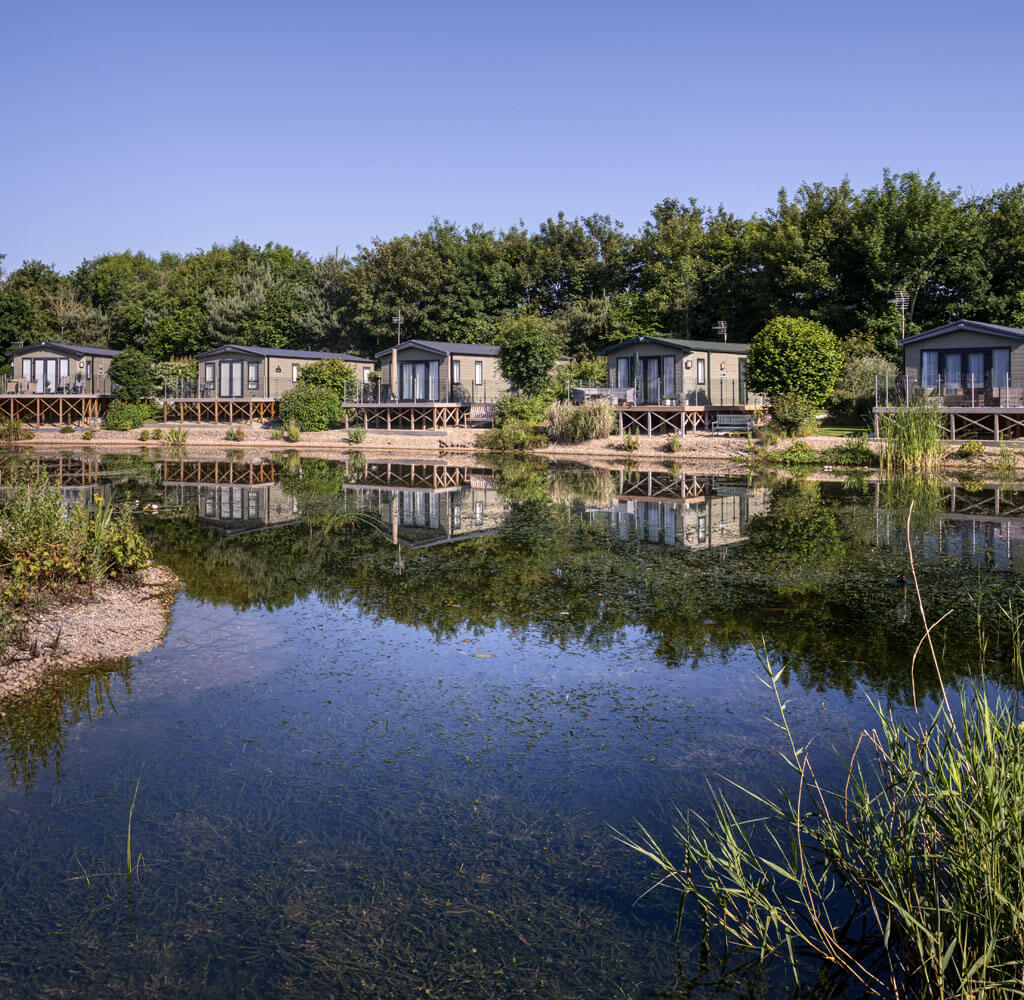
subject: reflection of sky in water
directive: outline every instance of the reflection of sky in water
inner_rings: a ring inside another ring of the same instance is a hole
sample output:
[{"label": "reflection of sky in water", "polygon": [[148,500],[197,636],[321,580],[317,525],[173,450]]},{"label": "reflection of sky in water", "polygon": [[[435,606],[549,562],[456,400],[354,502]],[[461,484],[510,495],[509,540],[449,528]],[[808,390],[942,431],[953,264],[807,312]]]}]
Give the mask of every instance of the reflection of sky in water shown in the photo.
[{"label": "reflection of sky in water", "polygon": [[[698,660],[686,655],[667,668],[651,629],[632,622],[593,641],[544,638],[567,611],[552,588],[528,624],[512,628],[461,624],[447,637],[359,611],[359,592],[332,604],[314,597],[297,598],[280,610],[245,610],[180,596],[166,643],[139,659],[128,684],[111,681],[112,708],[69,727],[54,758],[39,766],[32,791],[7,786],[0,794],[5,824],[5,937],[0,949],[0,995],[11,981],[26,995],[368,996],[627,996],[670,984],[675,966],[672,896],[641,894],[648,885],[646,868],[613,841],[612,828],[631,831],[638,820],[662,835],[674,820],[673,806],[701,808],[716,775],[763,788],[785,778],[774,701],[749,646],[712,641],[716,622],[695,619],[710,635]],[[771,513],[771,494],[728,480],[640,479],[588,482],[588,494],[564,499],[568,526],[604,533],[603,559],[642,560],[649,549],[708,550],[713,560]],[[345,491],[366,530],[399,535],[409,560],[442,559],[461,536],[501,530],[511,506],[492,480],[476,478],[427,496],[409,485]],[[820,777],[840,766],[828,747],[848,748],[871,717],[859,673],[838,669],[803,685],[787,674],[790,717],[801,741],[814,740]],[[223,546],[250,544],[259,518],[293,520],[300,505],[277,484],[167,485],[155,486],[168,509],[193,501]],[[143,875],[128,894],[124,868],[128,808],[138,780],[132,844],[146,856]],[[870,494],[859,501],[865,540],[885,526]],[[687,924],[681,937],[684,957],[697,944],[696,928]],[[893,587],[882,595],[898,617],[903,595]],[[778,595],[758,615],[789,613]],[[678,615],[668,594],[659,614]]]}]

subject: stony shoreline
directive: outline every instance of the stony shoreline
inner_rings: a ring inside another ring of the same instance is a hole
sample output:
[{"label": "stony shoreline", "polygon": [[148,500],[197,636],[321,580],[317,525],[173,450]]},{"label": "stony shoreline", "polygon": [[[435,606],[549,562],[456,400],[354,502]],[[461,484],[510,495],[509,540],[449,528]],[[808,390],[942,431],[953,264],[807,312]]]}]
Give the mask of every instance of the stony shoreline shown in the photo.
[{"label": "stony shoreline", "polygon": [[167,568],[152,564],[134,580],[106,581],[97,586],[92,594],[70,599],[56,597],[22,616],[29,638],[24,645],[8,651],[0,664],[0,700],[28,691],[56,672],[75,669],[97,660],[116,660],[138,655],[157,646],[165,635],[180,582]]}]

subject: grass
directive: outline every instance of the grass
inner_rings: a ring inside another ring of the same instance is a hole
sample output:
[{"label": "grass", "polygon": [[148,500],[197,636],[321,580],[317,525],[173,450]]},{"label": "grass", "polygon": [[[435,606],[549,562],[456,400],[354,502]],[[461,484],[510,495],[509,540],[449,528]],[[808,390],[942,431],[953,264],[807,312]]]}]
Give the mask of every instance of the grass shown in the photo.
[{"label": "grass", "polygon": [[934,404],[925,401],[898,408],[880,416],[880,428],[884,443],[883,460],[885,466],[888,470],[926,472],[933,471],[939,466],[945,450],[942,427],[942,415]]},{"label": "grass", "polygon": [[355,426],[349,429],[348,434],[348,438],[351,443],[356,444],[362,443],[365,439],[366,435],[366,431],[365,427]]},{"label": "grass", "polygon": [[[787,716],[780,671],[761,657],[787,746],[782,755],[794,778],[794,788],[770,798],[739,789],[763,817],[750,821],[746,808],[734,808],[726,791],[715,789],[710,817],[683,815],[674,830],[681,858],[675,861],[642,826],[637,837],[618,834],[620,841],[654,863],[658,885],[672,885],[681,892],[680,919],[687,901],[694,900],[709,933],[717,927],[729,947],[751,955],[761,964],[777,958],[787,962],[797,990],[803,987],[797,953],[811,952],[837,980],[837,988],[855,984],[858,994],[879,997],[914,997],[942,1000],[1024,997],[1024,721],[1019,694],[992,695],[983,675],[954,692],[944,685],[910,554],[911,570],[925,632],[918,649],[926,648],[939,681],[938,707],[930,713],[917,707],[908,720],[899,720],[880,703],[873,705],[877,726],[860,734],[841,789],[826,787],[817,780],[812,754],[799,743]],[[1021,676],[1024,612],[1009,605],[1004,611],[1013,633],[1013,665]],[[917,655],[909,667],[913,680]]]},{"label": "grass", "polygon": [[548,427],[548,435],[553,441],[563,443],[577,443],[609,436],[615,424],[615,409],[606,399],[577,406],[565,401],[556,401],[547,409]]},{"label": "grass", "polygon": [[822,436],[830,436],[846,438],[856,438],[865,435],[865,426],[837,426],[827,425],[819,423],[812,433]]}]

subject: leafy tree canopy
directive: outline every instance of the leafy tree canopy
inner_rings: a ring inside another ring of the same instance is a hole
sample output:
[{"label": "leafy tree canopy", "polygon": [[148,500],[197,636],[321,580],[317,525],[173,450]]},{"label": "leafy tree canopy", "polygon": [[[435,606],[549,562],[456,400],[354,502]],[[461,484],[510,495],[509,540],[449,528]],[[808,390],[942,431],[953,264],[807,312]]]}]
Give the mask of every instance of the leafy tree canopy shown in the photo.
[{"label": "leafy tree canopy", "polygon": [[550,321],[536,314],[520,313],[505,322],[500,329],[499,337],[501,341],[499,364],[502,374],[516,390],[532,395],[543,389],[561,351],[561,342]]},{"label": "leafy tree canopy", "polygon": [[108,370],[109,377],[115,383],[117,398],[124,400],[136,400],[149,397],[154,391],[155,376],[151,359],[136,348],[127,348],[111,360]]},{"label": "leafy tree canopy", "polygon": [[770,396],[795,395],[818,405],[822,404],[831,392],[843,367],[844,358],[840,343],[833,333],[820,323],[798,317],[779,317],[772,320],[752,338],[747,363],[746,381],[750,390]]},{"label": "leafy tree canopy", "polygon": [[320,386],[334,391],[340,399],[345,399],[346,393],[351,394],[357,384],[357,376],[353,366],[338,358],[328,358],[311,363],[300,370],[298,382],[302,385]]}]

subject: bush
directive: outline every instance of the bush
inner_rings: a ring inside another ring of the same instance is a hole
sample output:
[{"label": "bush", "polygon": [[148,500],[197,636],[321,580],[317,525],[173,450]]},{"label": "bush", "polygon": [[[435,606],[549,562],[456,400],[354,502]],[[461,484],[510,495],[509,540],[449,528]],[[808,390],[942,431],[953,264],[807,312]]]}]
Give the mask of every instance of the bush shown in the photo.
[{"label": "bush", "polygon": [[682,449],[682,440],[679,434],[671,434],[666,443],[666,449],[670,452],[675,453]]},{"label": "bush", "polygon": [[74,433],[75,429],[73,425],[65,424],[60,429],[60,433],[65,434],[69,434]]},{"label": "bush", "polygon": [[94,435],[94,430],[90,428],[83,432],[83,440],[91,440]]},{"label": "bush", "polygon": [[793,393],[784,393],[771,398],[770,410],[772,421],[790,436],[799,436],[810,433],[815,427],[816,404],[804,397]]},{"label": "bush", "polygon": [[302,368],[299,373],[298,386],[315,386],[332,390],[341,401],[350,396],[354,397],[357,384],[357,376],[354,366],[337,358],[329,358],[316,361]]},{"label": "bush", "polygon": [[148,441],[150,436],[148,430],[144,430],[140,432],[139,441]]},{"label": "bush", "polygon": [[839,342],[833,333],[820,324],[807,319],[791,317],[776,317],[751,339],[747,362],[746,382],[749,390],[773,397],[790,395],[805,399],[815,406],[821,406],[832,391],[843,365],[843,355]]},{"label": "bush", "polygon": [[639,436],[631,432],[627,431],[623,436],[623,440],[620,447],[625,451],[632,452],[639,449]]},{"label": "bush", "polygon": [[350,442],[356,444],[363,442],[366,436],[366,429],[361,426],[355,426],[349,429],[348,436]]},{"label": "bush", "polygon": [[282,424],[295,423],[300,430],[309,432],[326,430],[341,423],[343,416],[343,407],[339,396],[334,390],[316,385],[305,385],[300,382],[294,387],[283,394],[279,403],[279,413]]},{"label": "bush", "polygon": [[980,441],[970,440],[962,443],[953,453],[953,457],[967,460],[980,458],[984,457],[986,451],[984,446]]},{"label": "bush", "polygon": [[34,437],[34,433],[30,430],[19,419],[7,419],[0,427],[0,437],[8,443],[12,443],[19,440],[27,440]]},{"label": "bush", "polygon": [[169,444],[176,445],[184,444],[187,440],[188,436],[188,431],[181,428],[172,428],[167,431],[166,440]]},{"label": "bush", "polygon": [[482,433],[477,437],[477,446],[485,450],[504,451],[524,451],[544,447],[547,443],[547,438],[538,430],[525,422],[511,420],[499,427]]},{"label": "bush", "polygon": [[542,397],[522,394],[518,395],[507,394],[500,397],[496,403],[493,421],[495,427],[501,427],[507,422],[512,421],[530,423],[537,423],[542,419],[548,402]]},{"label": "bush", "polygon": [[232,427],[225,433],[225,439],[231,441],[241,441],[245,440],[245,433],[243,429]]},{"label": "bush", "polygon": [[289,421],[284,425],[283,432],[283,439],[293,443],[300,440],[301,428],[295,421]]},{"label": "bush", "polygon": [[111,360],[108,370],[109,377],[116,387],[117,398],[123,400],[138,400],[151,396],[155,387],[155,378],[151,359],[135,348],[127,348]]},{"label": "bush", "polygon": [[891,379],[898,375],[899,369],[896,364],[876,354],[855,358],[847,362],[837,382],[828,406],[829,413],[838,420],[851,423],[867,422],[875,401],[876,377],[887,377]]},{"label": "bush", "polygon": [[119,430],[128,430],[141,428],[146,420],[150,418],[150,409],[148,404],[127,402],[120,399],[112,401],[104,418],[103,425],[106,429]]},{"label": "bush", "polygon": [[577,443],[609,436],[615,424],[615,410],[606,399],[577,406],[568,402],[560,401],[552,404],[546,413],[549,422],[548,435],[551,440],[564,443]]}]

